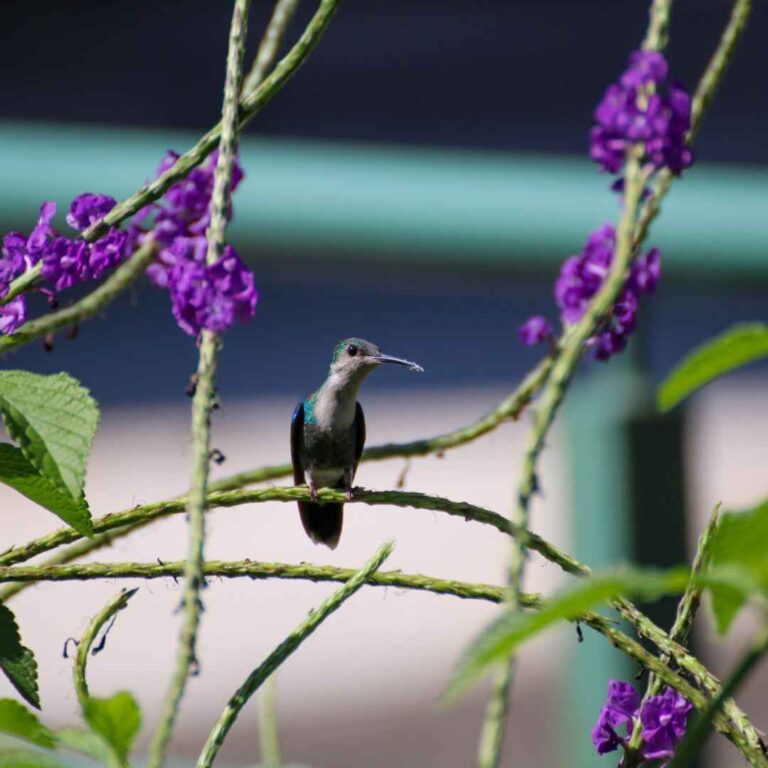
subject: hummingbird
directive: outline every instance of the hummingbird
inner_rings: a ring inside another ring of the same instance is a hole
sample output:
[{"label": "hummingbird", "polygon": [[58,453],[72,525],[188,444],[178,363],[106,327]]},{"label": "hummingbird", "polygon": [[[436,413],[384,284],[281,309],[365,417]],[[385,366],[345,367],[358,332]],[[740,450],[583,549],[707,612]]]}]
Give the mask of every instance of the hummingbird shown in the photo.
[{"label": "hummingbird", "polygon": [[363,449],[366,436],[365,417],[356,396],[363,381],[378,365],[388,363],[406,366],[413,371],[423,372],[421,366],[410,361],[382,354],[377,345],[359,338],[349,338],[338,343],[333,350],[329,372],[323,385],[315,392],[300,402],[293,411],[291,427],[291,453],[295,485],[308,485],[311,501],[298,501],[303,527],[313,542],[324,544],[332,549],[338,545],[343,523],[343,503],[324,503],[316,501],[318,487],[344,489],[347,501],[351,501],[353,494],[352,484]]}]

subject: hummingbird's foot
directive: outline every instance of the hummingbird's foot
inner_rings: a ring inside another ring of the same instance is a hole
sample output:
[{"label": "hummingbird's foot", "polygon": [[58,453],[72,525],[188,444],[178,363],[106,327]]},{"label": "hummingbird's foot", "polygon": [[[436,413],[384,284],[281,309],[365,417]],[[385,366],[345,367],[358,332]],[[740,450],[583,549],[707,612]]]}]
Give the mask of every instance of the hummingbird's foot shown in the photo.
[{"label": "hummingbird's foot", "polygon": [[318,492],[316,487],[313,482],[309,482],[308,485],[310,497],[311,502],[317,502]]},{"label": "hummingbird's foot", "polygon": [[347,487],[345,495],[345,498],[347,502],[351,502],[353,500],[354,494],[354,488],[350,487]]}]

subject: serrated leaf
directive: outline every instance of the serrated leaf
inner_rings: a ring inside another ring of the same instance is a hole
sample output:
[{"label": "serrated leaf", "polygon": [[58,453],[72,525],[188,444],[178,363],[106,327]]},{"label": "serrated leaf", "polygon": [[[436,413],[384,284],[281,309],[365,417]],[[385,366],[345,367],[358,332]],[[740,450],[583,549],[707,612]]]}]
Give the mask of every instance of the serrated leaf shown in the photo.
[{"label": "serrated leaf", "polygon": [[84,499],[77,501],[54,485],[46,478],[39,474],[33,465],[26,459],[21,450],[7,443],[0,443],[0,480],[31,500],[57,515],[62,520],[83,535],[92,535],[92,528],[90,514],[87,504]]},{"label": "serrated leaf", "polygon": [[0,666],[10,681],[23,698],[35,708],[40,709],[40,704],[38,686],[37,663],[31,650],[22,645],[18,627],[13,613],[4,604],[0,603]]},{"label": "serrated leaf", "polygon": [[128,691],[120,691],[108,699],[98,698],[91,698],[87,701],[84,712],[85,718],[92,729],[103,738],[115,751],[122,760],[126,759],[134,739],[138,732],[141,725],[141,714],[140,709],[133,696]]},{"label": "serrated leaf", "polygon": [[658,405],[661,411],[668,411],[689,395],[719,377],[738,368],[768,356],[768,325],[758,323],[738,325],[694,349],[673,371],[666,379],[659,389],[657,395]]},{"label": "serrated leaf", "polygon": [[55,740],[53,734],[38,720],[37,716],[17,701],[10,699],[0,699],[0,732],[10,734],[42,747],[51,748],[55,747]]},{"label": "serrated leaf", "polygon": [[71,377],[64,373],[46,376],[23,371],[0,371],[0,411],[9,433],[27,459],[41,475],[77,501],[82,498],[88,456],[99,419],[98,406],[87,390]]},{"label": "serrated leaf", "polygon": [[[730,511],[722,514],[712,546],[711,564],[713,569],[720,571],[737,571],[745,574],[754,584],[756,589],[768,595],[768,500],[755,508],[744,511]],[[722,634],[727,632],[734,618],[749,596],[742,591],[724,586],[711,587],[712,605],[718,631]]]}]

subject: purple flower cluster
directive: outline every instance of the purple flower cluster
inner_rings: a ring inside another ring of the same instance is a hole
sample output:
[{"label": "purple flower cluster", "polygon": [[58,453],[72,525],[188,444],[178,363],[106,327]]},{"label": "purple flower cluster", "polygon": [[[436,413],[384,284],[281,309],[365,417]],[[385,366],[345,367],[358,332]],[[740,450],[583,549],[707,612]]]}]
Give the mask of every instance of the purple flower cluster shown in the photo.
[{"label": "purple flower cluster", "polygon": [[[675,747],[685,733],[688,715],[693,706],[671,687],[666,687],[661,694],[649,697],[641,706],[640,696],[630,683],[611,680],[608,686],[608,695],[592,733],[592,740],[598,754],[602,755],[627,745],[628,738],[639,719],[641,726],[641,753],[645,761],[672,758]],[[616,730],[622,726],[626,727],[626,735],[622,736]]]},{"label": "purple flower cluster", "polygon": [[[7,296],[12,282],[39,263],[40,276],[58,292],[84,281],[100,278],[106,270],[119,264],[151,233],[157,248],[157,259],[146,271],[154,284],[167,289],[171,295],[173,311],[179,325],[186,333],[196,336],[204,329],[221,332],[231,327],[236,318],[245,321],[254,316],[257,299],[254,277],[231,246],[227,246],[219,259],[211,266],[206,263],[207,243],[205,233],[210,221],[210,208],[218,153],[214,151],[204,166],[193,169],[187,178],[173,185],[159,202],[150,204],[140,211],[126,231],[112,227],[102,238],[92,243],[60,235],[52,226],[57,204],[44,201],[36,225],[27,237],[17,231],[5,234],[0,262],[0,301]],[[102,194],[83,193],[72,201],[65,221],[80,233],[104,217],[117,204],[113,198]],[[0,306],[0,334],[10,334],[25,322],[27,317],[26,296],[22,294]],[[158,169],[159,176],[176,162],[178,155],[169,151]],[[234,191],[244,174],[236,162],[231,186]],[[55,298],[55,291],[40,287],[41,291]]]},{"label": "purple flower cluster", "polygon": [[[173,312],[181,329],[195,337],[204,329],[220,332],[230,328],[236,318],[244,322],[253,317],[258,299],[254,277],[231,246],[227,246],[219,259],[212,265],[206,265],[207,243],[205,233],[210,220],[210,209],[217,155],[215,151],[205,165],[194,169],[189,176],[171,187],[160,201],[142,210],[137,218],[143,221],[151,218],[154,240],[159,246],[157,261],[146,272],[154,284],[168,290],[171,296]],[[179,158],[177,154],[169,152],[158,169],[159,176]],[[235,163],[232,182],[233,192],[243,177],[239,164]]]},{"label": "purple flower cluster", "polygon": [[[84,281],[100,278],[106,270],[118,264],[133,248],[133,234],[111,227],[105,236],[93,243],[60,235],[51,224],[57,208],[54,202],[47,201],[42,204],[38,221],[28,236],[14,230],[4,236],[0,266],[0,299],[8,294],[12,281],[41,262],[41,277],[52,284],[57,292]],[[82,231],[95,221],[103,217],[117,202],[109,196],[84,193],[72,201],[66,220],[74,229]],[[22,294],[0,307],[0,334],[13,333],[26,319],[26,297]]]},{"label": "purple flower cluster", "polygon": [[693,154],[686,144],[686,137],[690,128],[691,98],[681,85],[674,83],[666,84],[668,65],[663,55],[655,51],[637,51],[631,54],[629,65],[618,82],[609,86],[594,113],[595,125],[591,132],[591,156],[606,172],[617,173],[622,169],[628,146],[642,144],[644,148],[644,161],[657,169],[668,167],[673,174],[678,175],[693,163]]},{"label": "purple flower cluster", "polygon": [[[616,235],[613,225],[606,224],[589,235],[580,253],[569,257],[564,263],[555,284],[555,298],[560,311],[562,324],[567,326],[575,323],[581,318],[590,302],[601,287],[610,269],[614,254]],[[653,293],[659,280],[661,271],[661,257],[659,249],[653,248],[632,263],[629,276],[610,316],[586,343],[600,360],[606,360],[626,347],[628,338],[635,329],[640,295]],[[533,316],[519,329],[518,334],[524,344],[531,345],[550,338],[552,334],[551,326],[543,317]]]}]

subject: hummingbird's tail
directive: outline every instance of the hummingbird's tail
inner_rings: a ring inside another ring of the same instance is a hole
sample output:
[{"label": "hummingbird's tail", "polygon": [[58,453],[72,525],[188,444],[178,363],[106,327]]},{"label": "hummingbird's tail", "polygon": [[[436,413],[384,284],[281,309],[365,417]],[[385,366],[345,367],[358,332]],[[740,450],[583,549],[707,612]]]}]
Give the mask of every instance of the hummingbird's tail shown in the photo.
[{"label": "hummingbird's tail", "polygon": [[318,503],[299,501],[298,504],[304,529],[313,542],[323,544],[334,550],[338,544],[343,526],[343,503]]}]

